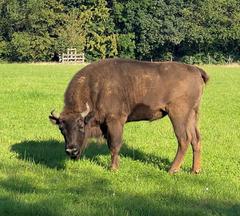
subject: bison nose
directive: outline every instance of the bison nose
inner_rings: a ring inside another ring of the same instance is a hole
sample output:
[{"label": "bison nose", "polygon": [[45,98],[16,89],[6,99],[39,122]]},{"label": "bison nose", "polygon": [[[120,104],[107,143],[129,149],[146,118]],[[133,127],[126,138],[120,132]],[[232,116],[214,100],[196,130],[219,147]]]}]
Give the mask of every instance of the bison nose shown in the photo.
[{"label": "bison nose", "polygon": [[66,151],[67,154],[72,155],[77,155],[79,152],[77,148],[67,148]]}]

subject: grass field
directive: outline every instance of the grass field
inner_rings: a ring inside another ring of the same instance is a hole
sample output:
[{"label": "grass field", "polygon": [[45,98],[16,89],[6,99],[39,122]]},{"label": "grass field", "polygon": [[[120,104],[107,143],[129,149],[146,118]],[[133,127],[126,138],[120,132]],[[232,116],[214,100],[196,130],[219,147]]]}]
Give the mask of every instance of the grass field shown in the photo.
[{"label": "grass field", "polygon": [[168,118],[153,122],[130,123],[125,126],[124,137],[124,143],[121,153],[121,164],[119,172],[112,172],[107,169],[110,158],[106,144],[99,145],[93,140],[80,161],[72,161],[65,155],[62,137],[56,127],[49,123],[48,116],[50,111],[55,107],[60,112],[63,105],[63,94],[68,82],[72,76],[80,67],[79,65],[49,65],[27,64],[0,64],[0,216],[27,215],[41,216],[70,215],[186,215],[240,215],[240,67],[210,66],[203,67],[212,78],[205,89],[201,107],[200,126],[202,135],[203,153],[203,172],[199,175],[190,175],[190,169],[192,160],[191,147],[189,149],[181,172],[175,175],[170,175],[166,172],[175,155],[177,146],[172,127]]}]

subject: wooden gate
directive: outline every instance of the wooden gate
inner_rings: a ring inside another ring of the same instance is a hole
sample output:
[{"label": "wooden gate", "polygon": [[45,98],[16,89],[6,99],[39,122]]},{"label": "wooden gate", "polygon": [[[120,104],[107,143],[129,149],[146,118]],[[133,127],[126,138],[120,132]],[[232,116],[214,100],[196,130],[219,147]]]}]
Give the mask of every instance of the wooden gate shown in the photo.
[{"label": "wooden gate", "polygon": [[60,56],[59,61],[63,63],[83,63],[85,62],[85,58],[84,53],[77,53],[77,52],[76,48],[68,48],[67,51],[67,53],[64,53]]}]

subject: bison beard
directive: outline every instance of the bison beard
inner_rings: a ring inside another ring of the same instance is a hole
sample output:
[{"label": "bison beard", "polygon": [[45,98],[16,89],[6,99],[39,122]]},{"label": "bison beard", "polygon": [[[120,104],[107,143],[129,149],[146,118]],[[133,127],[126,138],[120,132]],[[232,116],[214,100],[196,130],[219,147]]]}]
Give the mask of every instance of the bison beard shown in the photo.
[{"label": "bison beard", "polygon": [[201,152],[200,135],[197,124],[200,101],[204,85],[209,79],[205,71],[195,66],[172,62],[152,63],[118,59],[109,59],[93,63],[87,66],[77,73],[70,82],[65,93],[64,107],[59,117],[52,113],[49,117],[52,122],[58,126],[65,139],[65,144],[66,152],[73,158],[79,158],[82,151],[87,145],[86,141],[88,137],[103,135],[107,142],[109,148],[111,153],[111,169],[114,170],[118,169],[119,163],[119,153],[122,143],[122,136],[124,124],[131,121],[136,121],[147,120],[151,121],[162,118],[168,115],[172,123],[178,143],[178,149],[174,160],[169,171],[171,173],[178,172],[189,144],[191,142],[193,153],[192,173],[196,173],[200,172]]}]

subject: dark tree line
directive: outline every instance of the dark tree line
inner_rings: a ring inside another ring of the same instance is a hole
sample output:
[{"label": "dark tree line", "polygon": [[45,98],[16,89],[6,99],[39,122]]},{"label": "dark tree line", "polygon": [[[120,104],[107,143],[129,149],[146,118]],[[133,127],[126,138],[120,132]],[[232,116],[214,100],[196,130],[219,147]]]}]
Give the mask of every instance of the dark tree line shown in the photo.
[{"label": "dark tree line", "polygon": [[85,52],[86,56],[89,61],[101,58],[114,57],[134,58],[145,60],[179,60],[191,63],[223,63],[231,60],[240,61],[240,5],[239,0],[145,0],[138,1],[134,0],[0,0],[0,59],[12,61],[50,61],[54,55],[61,53],[69,47],[76,47],[79,52]]}]

